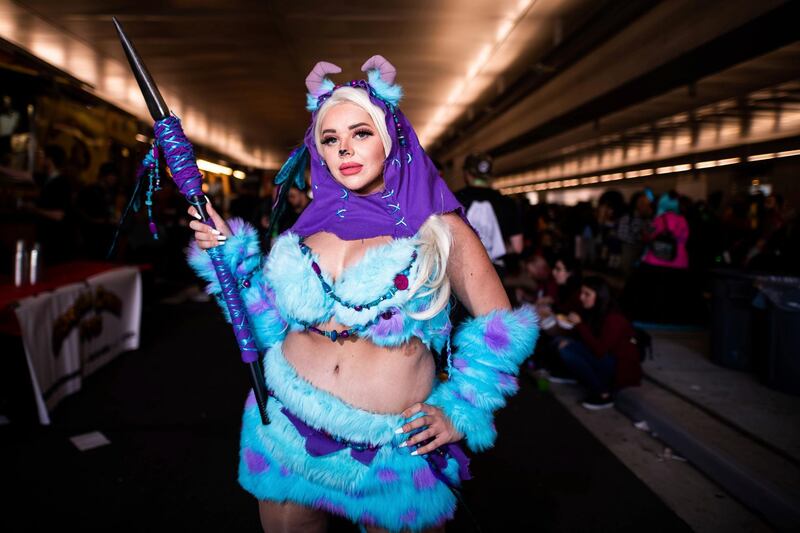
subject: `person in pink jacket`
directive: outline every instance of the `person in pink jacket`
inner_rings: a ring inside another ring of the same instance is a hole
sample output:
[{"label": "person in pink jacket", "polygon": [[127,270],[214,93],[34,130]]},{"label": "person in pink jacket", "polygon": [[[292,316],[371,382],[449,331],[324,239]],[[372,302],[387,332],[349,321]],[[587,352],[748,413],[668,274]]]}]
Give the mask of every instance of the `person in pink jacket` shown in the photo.
[{"label": "person in pink jacket", "polygon": [[685,218],[680,214],[678,198],[674,193],[666,193],[659,199],[656,217],[653,222],[652,230],[646,238],[647,247],[642,262],[653,266],[680,269],[689,269],[689,258],[686,246],[689,236],[689,226]]}]

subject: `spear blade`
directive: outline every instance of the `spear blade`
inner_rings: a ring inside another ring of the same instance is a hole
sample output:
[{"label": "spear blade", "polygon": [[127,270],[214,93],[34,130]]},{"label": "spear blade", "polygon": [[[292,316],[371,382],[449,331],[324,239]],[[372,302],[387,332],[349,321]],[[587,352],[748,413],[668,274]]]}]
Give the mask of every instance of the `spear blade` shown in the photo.
[{"label": "spear blade", "polygon": [[170,111],[152,78],[147,68],[141,59],[132,42],[129,40],[120,23],[116,17],[112,17],[113,21],[124,51],[137,82],[143,95],[152,118],[156,121],[162,120],[170,115]]}]

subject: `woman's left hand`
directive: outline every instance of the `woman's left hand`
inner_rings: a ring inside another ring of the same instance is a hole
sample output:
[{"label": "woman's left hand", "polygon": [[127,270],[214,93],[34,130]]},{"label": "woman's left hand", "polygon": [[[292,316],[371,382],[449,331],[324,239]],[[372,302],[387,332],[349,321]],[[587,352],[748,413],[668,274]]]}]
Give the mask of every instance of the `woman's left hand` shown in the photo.
[{"label": "woman's left hand", "polygon": [[407,433],[419,428],[427,426],[427,428],[414,435],[400,446],[411,446],[432,439],[425,445],[414,451],[411,455],[425,455],[446,444],[461,440],[465,437],[455,429],[448,418],[440,408],[423,403],[416,403],[402,413],[402,417],[409,418],[420,412],[425,414],[403,425],[398,432]]}]

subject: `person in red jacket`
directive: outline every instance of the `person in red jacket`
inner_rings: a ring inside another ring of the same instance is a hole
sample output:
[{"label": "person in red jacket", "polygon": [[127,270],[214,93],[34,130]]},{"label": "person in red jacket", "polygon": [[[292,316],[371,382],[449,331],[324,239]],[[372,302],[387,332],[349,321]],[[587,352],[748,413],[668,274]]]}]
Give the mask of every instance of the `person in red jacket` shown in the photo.
[{"label": "person in red jacket", "polygon": [[568,315],[568,320],[574,324],[575,338],[561,339],[558,344],[559,354],[566,367],[575,378],[588,389],[589,394],[582,404],[586,408],[596,410],[613,406],[613,392],[627,386],[638,385],[641,379],[640,359],[635,341],[633,326],[614,306],[608,284],[600,277],[593,276],[583,279],[580,296],[583,311],[579,314],[574,312]]}]

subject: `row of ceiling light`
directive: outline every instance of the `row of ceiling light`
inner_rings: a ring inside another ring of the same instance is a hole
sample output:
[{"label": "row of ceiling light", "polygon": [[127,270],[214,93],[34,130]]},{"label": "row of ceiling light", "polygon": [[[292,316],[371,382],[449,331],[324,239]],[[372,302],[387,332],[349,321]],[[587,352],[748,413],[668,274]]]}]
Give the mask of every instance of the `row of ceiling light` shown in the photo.
[{"label": "row of ceiling light", "polygon": [[738,164],[745,162],[753,162],[800,155],[800,150],[787,150],[789,151],[773,152],[749,156],[745,158],[737,157],[704,161],[695,163],[687,163],[601,174],[589,176],[538,182],[524,185],[503,188],[499,189],[502,194],[507,195],[558,189],[573,187],[594,185],[600,183],[636,178],[641,178],[656,175],[664,175]]}]

